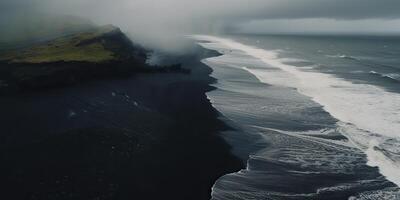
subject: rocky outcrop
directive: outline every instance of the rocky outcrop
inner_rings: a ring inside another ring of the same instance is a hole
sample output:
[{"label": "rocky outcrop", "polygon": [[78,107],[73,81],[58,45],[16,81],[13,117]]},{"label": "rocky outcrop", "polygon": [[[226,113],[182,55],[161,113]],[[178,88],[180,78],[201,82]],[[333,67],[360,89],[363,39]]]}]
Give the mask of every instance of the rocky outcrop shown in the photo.
[{"label": "rocky outcrop", "polygon": [[146,62],[148,51],[139,45],[134,44],[120,29],[111,25],[98,28],[94,31],[80,33],[59,38],[48,42],[23,49],[3,53],[0,57],[0,93],[6,93],[18,91],[22,91],[65,86],[79,83],[83,81],[92,80],[101,78],[120,77],[126,77],[138,72],[189,72],[180,67],[180,65],[164,66],[149,66]]}]

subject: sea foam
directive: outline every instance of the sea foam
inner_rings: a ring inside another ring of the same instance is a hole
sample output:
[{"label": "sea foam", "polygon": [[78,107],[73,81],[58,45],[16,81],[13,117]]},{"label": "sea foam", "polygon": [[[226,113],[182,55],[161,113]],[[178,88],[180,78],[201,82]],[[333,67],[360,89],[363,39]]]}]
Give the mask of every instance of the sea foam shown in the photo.
[{"label": "sea foam", "polygon": [[[366,84],[354,84],[349,81],[335,77],[335,76],[314,71],[305,71],[300,68],[286,64],[282,59],[278,57],[280,51],[274,51],[262,49],[242,44],[233,40],[210,36],[195,36],[196,39],[210,41],[204,48],[217,49],[212,46],[218,46],[230,51],[241,51],[251,56],[260,60],[268,65],[268,69],[258,68],[252,68],[244,65],[242,69],[246,70],[254,75],[262,82],[269,84],[294,88],[303,94],[310,97],[334,117],[339,120],[338,126],[343,134],[348,138],[367,155],[369,165],[379,167],[381,173],[389,180],[400,186],[400,98],[400,94],[386,91],[379,87]],[[270,67],[278,69],[279,70],[271,70]]]}]

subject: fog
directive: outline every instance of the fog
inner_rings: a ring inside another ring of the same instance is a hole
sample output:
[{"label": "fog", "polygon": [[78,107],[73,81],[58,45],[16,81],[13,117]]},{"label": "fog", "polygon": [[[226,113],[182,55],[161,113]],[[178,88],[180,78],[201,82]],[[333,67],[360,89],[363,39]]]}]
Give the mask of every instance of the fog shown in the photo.
[{"label": "fog", "polygon": [[[230,31],[252,33],[263,33],[290,32],[301,33],[305,32],[336,33],[344,32],[359,33],[399,33],[400,21],[400,1],[396,0],[251,0],[245,1],[239,0],[125,0],[33,0],[0,0],[0,24],[3,28],[8,27],[24,26],[24,20],[15,22],[11,16],[17,16],[28,19],[36,13],[43,13],[55,15],[69,15],[78,16],[89,19],[97,24],[113,24],[119,27],[133,38],[143,44],[152,48],[171,49],[181,49],[183,44],[179,38],[185,35],[194,34],[213,34],[226,33]],[[11,26],[12,23],[22,23]]]},{"label": "fog", "polygon": [[271,19],[263,20],[253,20],[242,23],[231,25],[230,30],[231,33],[240,33],[261,34],[265,33],[274,34],[325,34],[332,35],[336,34],[355,35],[400,35],[400,19],[364,19],[342,20],[319,18],[308,18],[306,19],[283,19],[269,20]]}]

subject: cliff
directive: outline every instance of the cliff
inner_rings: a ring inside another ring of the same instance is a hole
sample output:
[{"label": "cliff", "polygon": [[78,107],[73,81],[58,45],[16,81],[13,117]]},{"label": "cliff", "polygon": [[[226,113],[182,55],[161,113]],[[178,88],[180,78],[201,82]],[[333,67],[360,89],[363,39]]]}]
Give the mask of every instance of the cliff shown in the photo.
[{"label": "cliff", "polygon": [[0,53],[0,93],[18,91],[56,87],[74,84],[82,81],[107,77],[124,76],[128,76],[136,72],[180,70],[180,66],[176,65],[163,68],[148,66],[146,62],[148,51],[140,46],[135,44],[118,28],[108,24],[107,26],[99,27],[92,30],[61,37],[53,40],[31,46],[26,48],[13,50]]}]

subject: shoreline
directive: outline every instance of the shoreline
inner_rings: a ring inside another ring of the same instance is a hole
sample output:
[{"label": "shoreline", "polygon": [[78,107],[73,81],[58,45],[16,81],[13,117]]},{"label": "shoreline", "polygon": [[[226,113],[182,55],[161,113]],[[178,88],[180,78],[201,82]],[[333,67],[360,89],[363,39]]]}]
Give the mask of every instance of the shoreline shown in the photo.
[{"label": "shoreline", "polygon": [[[133,198],[146,199],[210,199],[212,187],[217,179],[226,174],[238,171],[244,167],[244,163],[232,154],[231,148],[223,138],[221,132],[230,128],[219,118],[219,114],[207,99],[206,92],[213,90],[212,83],[216,80],[210,76],[212,69],[201,62],[202,58],[214,56],[216,52],[197,47],[197,53],[176,59],[183,63],[183,67],[192,70],[190,74],[175,73],[159,74],[139,74],[128,80],[106,80],[87,83],[77,86],[57,89],[31,94],[0,98],[0,109],[4,110],[4,115],[0,119],[5,124],[0,139],[0,146],[3,150],[0,156],[1,162],[6,164],[0,168],[3,185],[7,185],[7,193],[2,195],[16,199],[129,199]],[[15,105],[15,109],[5,107],[11,102]]]}]

